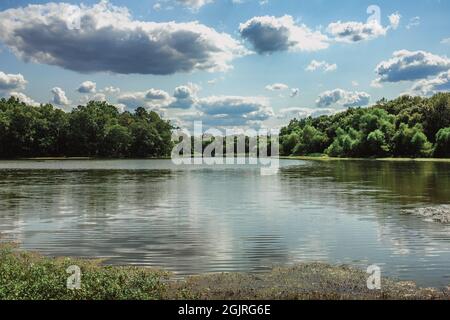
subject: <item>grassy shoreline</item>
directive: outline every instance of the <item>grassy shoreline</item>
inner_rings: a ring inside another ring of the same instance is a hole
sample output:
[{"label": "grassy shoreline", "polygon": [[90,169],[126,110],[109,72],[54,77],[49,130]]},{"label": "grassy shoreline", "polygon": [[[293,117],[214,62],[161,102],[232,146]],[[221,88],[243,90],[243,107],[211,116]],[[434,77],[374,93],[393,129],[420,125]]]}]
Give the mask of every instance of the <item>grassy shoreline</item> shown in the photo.
[{"label": "grassy shoreline", "polygon": [[[348,266],[333,266],[321,263],[311,263],[282,268],[275,268],[270,272],[260,274],[228,273],[199,275],[180,280],[175,279],[171,273],[143,267],[102,266],[101,260],[86,260],[70,258],[47,258],[36,253],[19,250],[15,244],[0,244],[0,300],[33,300],[37,299],[90,300],[147,300],[164,299],[168,300],[189,299],[211,300],[216,299],[234,300],[275,299],[301,300],[308,299],[331,299],[335,300],[350,299],[450,299],[450,291],[446,289],[419,288],[411,282],[400,282],[384,278],[382,280],[382,290],[368,290],[366,284],[368,275],[364,271]],[[69,290],[66,286],[68,274],[66,268],[74,264],[81,268],[81,290]]]},{"label": "grassy shoreline", "polygon": [[[345,158],[331,157],[324,155],[318,156],[280,156],[280,159],[287,160],[303,160],[326,161],[378,161],[401,162],[439,162],[450,163],[450,158],[392,158],[394,157],[386,158]],[[102,160],[106,161],[123,160],[170,160],[170,157],[140,158],[110,158],[88,157],[32,157],[28,158],[8,158],[4,159],[0,158],[0,161],[68,161],[73,160],[86,161],[93,160],[97,161]]]},{"label": "grassy shoreline", "polygon": [[319,161],[376,161],[397,162],[435,162],[450,163],[450,158],[340,158],[324,156],[283,156],[279,159],[290,160],[296,160]]}]

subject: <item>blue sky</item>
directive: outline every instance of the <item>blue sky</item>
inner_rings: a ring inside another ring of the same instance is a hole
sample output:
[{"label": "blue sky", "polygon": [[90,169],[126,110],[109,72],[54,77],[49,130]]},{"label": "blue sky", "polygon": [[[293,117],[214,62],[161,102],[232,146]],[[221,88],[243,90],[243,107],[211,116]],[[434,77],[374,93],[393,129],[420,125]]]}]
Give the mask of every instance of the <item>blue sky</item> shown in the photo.
[{"label": "blue sky", "polygon": [[[435,0],[411,1],[311,0],[307,1],[269,0],[185,0],[135,1],[113,0],[101,3],[97,1],[66,1],[53,4],[46,1],[3,0],[0,4],[0,96],[14,95],[39,103],[51,102],[67,110],[90,99],[107,100],[125,110],[144,104],[183,126],[193,120],[203,120],[211,125],[237,127],[281,126],[294,117],[332,113],[352,106],[369,105],[383,97],[394,98],[404,93],[427,95],[450,89],[450,61],[447,57],[450,50],[450,2]],[[378,5],[381,20],[366,13],[369,5]],[[27,7],[31,4],[41,5],[37,7]]]}]

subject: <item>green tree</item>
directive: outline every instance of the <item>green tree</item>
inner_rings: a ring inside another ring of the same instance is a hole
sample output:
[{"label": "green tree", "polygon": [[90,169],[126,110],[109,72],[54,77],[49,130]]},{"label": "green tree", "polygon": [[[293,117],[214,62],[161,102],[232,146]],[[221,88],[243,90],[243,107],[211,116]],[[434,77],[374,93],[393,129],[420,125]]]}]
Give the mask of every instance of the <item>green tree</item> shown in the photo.
[{"label": "green tree", "polygon": [[436,144],[434,154],[438,157],[450,157],[450,128],[444,128],[439,130],[436,136]]},{"label": "green tree", "polygon": [[132,142],[132,137],[130,131],[125,127],[119,124],[115,124],[106,128],[106,132],[104,140],[102,147],[102,155],[108,156],[119,157],[127,156]]},{"label": "green tree", "polygon": [[322,153],[327,144],[328,140],[327,136],[311,125],[308,124],[300,131],[298,143],[296,145],[293,150],[293,155],[305,155],[317,153]]},{"label": "green tree", "polygon": [[410,156],[414,157],[425,156],[429,156],[432,150],[432,146],[423,132],[421,125],[417,125],[411,129],[407,124],[402,123],[393,138],[394,150],[396,155],[403,156]]},{"label": "green tree", "polygon": [[386,141],[385,135],[381,130],[377,129],[373,131],[367,136],[367,147],[369,150],[370,155],[375,156],[384,156],[388,154],[390,150],[390,149]]},{"label": "green tree", "polygon": [[347,132],[341,128],[337,128],[337,136],[326,152],[328,155],[336,157],[353,157],[359,155],[359,151],[361,144],[361,133],[351,127]]},{"label": "green tree", "polygon": [[291,132],[290,134],[281,138],[281,145],[283,153],[284,154],[289,155],[293,154],[293,151],[296,146],[300,141],[299,133],[295,132]]}]

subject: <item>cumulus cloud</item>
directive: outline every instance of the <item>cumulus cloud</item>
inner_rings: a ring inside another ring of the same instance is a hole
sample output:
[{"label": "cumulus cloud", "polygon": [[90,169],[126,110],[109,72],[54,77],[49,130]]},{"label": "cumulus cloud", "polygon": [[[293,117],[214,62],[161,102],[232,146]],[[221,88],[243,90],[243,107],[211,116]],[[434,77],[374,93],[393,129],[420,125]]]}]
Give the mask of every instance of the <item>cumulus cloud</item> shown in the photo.
[{"label": "cumulus cloud", "polygon": [[24,88],[27,83],[27,82],[21,74],[4,74],[6,73],[0,71],[0,91],[4,91],[19,90]]},{"label": "cumulus cloud", "polygon": [[366,40],[370,40],[386,35],[389,28],[383,26],[376,20],[371,20],[365,23],[352,21],[348,22],[342,22],[340,21],[331,23],[328,25],[327,32],[333,36],[334,40],[340,42],[351,43],[358,42]]},{"label": "cumulus cloud", "polygon": [[106,96],[105,94],[101,93],[97,93],[91,97],[90,100],[93,101],[100,101],[102,102],[107,101]]},{"label": "cumulus cloud", "polygon": [[192,107],[196,104],[198,99],[197,96],[197,92],[199,91],[199,87],[194,84],[190,83],[191,84],[176,87],[173,96],[174,100],[169,106],[170,108],[181,109],[188,109]]},{"label": "cumulus cloud", "polygon": [[117,100],[119,103],[124,105],[131,109],[134,109],[138,107],[143,107],[151,109],[155,108],[166,107],[172,102],[171,96],[166,92],[162,90],[152,88],[145,92],[133,92],[125,93],[119,96]]},{"label": "cumulus cloud", "polygon": [[337,64],[330,64],[325,61],[322,61],[312,60],[305,70],[307,71],[311,71],[322,70],[325,72],[329,72],[334,71],[337,69]]},{"label": "cumulus cloud", "polygon": [[312,118],[319,117],[325,115],[332,115],[338,112],[339,110],[338,109],[328,108],[308,108],[294,107],[292,108],[287,108],[281,109],[277,115],[278,120],[279,119],[291,119],[293,118],[302,119],[310,117],[314,117]]},{"label": "cumulus cloud", "polygon": [[313,31],[303,24],[297,24],[294,20],[292,16],[286,15],[281,17],[267,16],[254,17],[246,22],[241,24],[239,29],[241,36],[249,42],[253,46],[254,50],[260,54],[270,54],[279,51],[315,51],[327,48],[329,46],[327,37],[319,31]]},{"label": "cumulus cloud", "polygon": [[106,87],[102,90],[101,91],[107,94],[114,95],[119,94],[121,90],[119,89],[121,88],[117,88],[112,86],[107,86],[109,87]]},{"label": "cumulus cloud", "polygon": [[275,84],[268,85],[264,88],[267,90],[272,91],[278,91],[285,90],[289,89],[289,86],[285,84],[281,83],[273,83]]},{"label": "cumulus cloud", "polygon": [[67,106],[70,104],[70,100],[66,97],[66,95],[65,91],[58,87],[54,87],[51,91],[51,92],[53,95],[51,102],[52,103],[58,106]]},{"label": "cumulus cloud", "polygon": [[401,50],[393,53],[393,57],[387,61],[383,61],[377,65],[375,71],[379,77],[375,80],[375,84],[380,84],[386,82],[415,81],[414,80],[424,79],[431,76],[434,76],[442,72],[450,69],[450,59],[444,56],[440,56],[424,51],[415,51]]},{"label": "cumulus cloud", "polygon": [[124,74],[146,74],[165,75],[196,70],[213,71],[224,71],[231,68],[230,62],[236,57],[245,54],[245,50],[240,43],[227,34],[218,32],[197,22],[181,23],[172,22],[162,23],[133,20],[127,8],[114,6],[105,0],[92,6],[61,3],[50,3],[0,11],[0,40],[23,60],[52,65],[80,72],[108,72]]},{"label": "cumulus cloud", "polygon": [[426,79],[419,81],[413,86],[411,90],[411,94],[416,94],[420,95],[427,96],[435,94],[439,92],[443,92],[450,91],[450,70],[440,74],[436,77],[431,79]]},{"label": "cumulus cloud", "polygon": [[213,0],[177,0],[175,1],[193,10],[197,10],[207,4],[213,2]]},{"label": "cumulus cloud", "polygon": [[95,93],[96,91],[96,83],[91,81],[86,81],[82,83],[77,90],[80,93]]},{"label": "cumulus cloud", "polygon": [[210,96],[199,100],[196,107],[199,112],[201,113],[196,116],[195,120],[200,120],[208,126],[235,126],[254,125],[268,119],[274,115],[272,108],[268,104],[267,98],[261,97],[224,96]]},{"label": "cumulus cloud", "polygon": [[[291,88],[287,85],[283,83],[276,83],[265,86],[267,87],[264,88],[269,91],[281,91],[290,90],[289,96],[292,98],[293,98],[299,95],[300,91],[298,88]],[[279,95],[282,97],[284,96]]]},{"label": "cumulus cloud", "polygon": [[316,101],[317,106],[322,108],[327,107],[334,104],[339,104],[346,108],[350,107],[365,106],[369,104],[370,99],[370,95],[364,92],[351,91],[347,91],[340,89],[333,89],[335,90],[326,91],[320,94],[318,99]]},{"label": "cumulus cloud", "polygon": [[40,105],[39,103],[35,101],[31,98],[24,94],[20,92],[12,92],[11,91],[10,96],[17,98],[20,101],[28,105],[34,106],[38,106]]},{"label": "cumulus cloud", "polygon": [[162,101],[166,101],[170,99],[170,95],[166,92],[162,90],[151,88],[153,89],[150,89],[146,92],[145,97],[148,100],[152,101],[157,100]]}]

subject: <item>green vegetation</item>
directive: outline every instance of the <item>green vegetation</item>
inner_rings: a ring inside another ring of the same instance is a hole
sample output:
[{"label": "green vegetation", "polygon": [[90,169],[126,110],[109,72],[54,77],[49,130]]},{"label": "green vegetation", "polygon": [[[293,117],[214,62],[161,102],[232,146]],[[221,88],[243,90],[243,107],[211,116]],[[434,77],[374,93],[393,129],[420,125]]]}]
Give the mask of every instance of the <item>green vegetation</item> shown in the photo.
[{"label": "green vegetation", "polygon": [[404,96],[391,101],[382,100],[370,108],[352,108],[332,116],[324,116],[299,120],[293,119],[287,127],[282,128],[280,135],[281,153],[286,156],[300,156],[320,153],[333,157],[346,157],[350,158],[379,157],[450,157],[450,93],[440,93],[430,98]]},{"label": "green vegetation", "polygon": [[[203,275],[192,277],[182,280],[172,280],[169,273],[139,267],[124,267],[102,266],[101,262],[67,258],[45,258],[36,254],[20,251],[12,244],[0,244],[0,300],[117,300],[192,299],[340,299],[449,299],[449,290],[422,289],[409,282],[398,282],[387,279],[382,280],[383,290],[368,290],[366,284],[368,275],[364,271],[346,266],[332,266],[324,264],[304,264],[287,268],[277,268],[270,272],[258,275],[234,273]],[[72,265],[78,265],[81,270],[81,289],[67,290],[67,279],[70,275],[65,270]]]},{"label": "green vegetation", "polygon": [[121,113],[113,106],[104,102],[90,102],[85,106],[80,106],[67,113],[48,104],[35,107],[27,105],[12,97],[8,100],[0,99],[0,158],[37,157],[58,157],[63,156],[80,157],[161,157],[169,155],[172,148],[171,133],[172,127],[169,122],[162,120],[156,112],[148,112],[143,108],[136,109],[134,113],[126,112]]},{"label": "green vegetation", "polygon": [[[147,111],[143,108],[137,108],[134,113],[126,112],[121,113],[113,106],[104,102],[90,102],[85,106],[80,106],[67,113],[48,104],[37,107],[29,106],[12,97],[0,100],[0,158],[61,157],[126,157],[130,158],[161,157],[169,157],[173,144],[171,132],[173,128],[169,122],[161,119],[157,113]],[[450,93],[440,93],[430,98],[403,96],[392,101],[382,100],[370,108],[352,108],[332,116],[324,116],[291,121],[287,127],[282,128],[280,135],[281,154],[286,156],[325,155],[332,157],[363,158],[372,157],[403,157],[424,158],[435,157],[439,158],[450,157]],[[202,141],[203,149],[215,141],[215,137],[203,137]],[[245,141],[245,153],[250,152],[248,136]]]},{"label": "green vegetation", "polygon": [[[44,258],[36,254],[16,251],[14,246],[10,244],[2,244],[0,248],[0,300],[9,299],[42,300],[58,299],[63,300],[74,299],[78,300],[131,299],[161,299],[165,291],[165,285],[161,282],[168,274],[161,272],[144,268],[128,267],[120,267],[100,266],[100,262],[65,258],[52,259]],[[67,289],[67,279],[70,275],[65,270],[72,265],[80,266],[82,273],[82,284],[80,290],[73,290]]]}]

